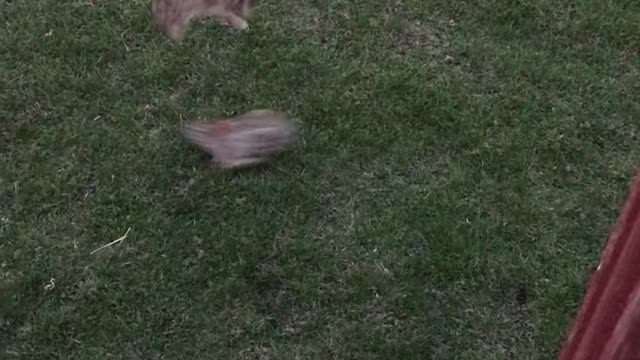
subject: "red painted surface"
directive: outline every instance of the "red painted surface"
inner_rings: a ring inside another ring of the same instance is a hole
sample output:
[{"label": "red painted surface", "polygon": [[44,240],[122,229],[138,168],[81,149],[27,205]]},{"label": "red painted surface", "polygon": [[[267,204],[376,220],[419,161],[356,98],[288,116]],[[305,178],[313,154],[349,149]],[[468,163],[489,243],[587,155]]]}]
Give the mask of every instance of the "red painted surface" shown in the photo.
[{"label": "red painted surface", "polygon": [[558,357],[559,360],[631,360],[640,359],[640,172],[635,180],[621,213],[612,230],[601,256],[600,264],[591,276],[585,297]]}]

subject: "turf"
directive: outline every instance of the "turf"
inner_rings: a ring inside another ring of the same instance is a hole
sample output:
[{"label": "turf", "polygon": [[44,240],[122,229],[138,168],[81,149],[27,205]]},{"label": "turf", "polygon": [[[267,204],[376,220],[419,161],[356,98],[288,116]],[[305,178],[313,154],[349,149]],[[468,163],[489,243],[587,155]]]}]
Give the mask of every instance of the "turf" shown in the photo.
[{"label": "turf", "polygon": [[[211,22],[195,24],[182,44],[171,43],[151,24],[148,1],[41,0],[32,2],[0,0],[0,289],[0,359],[553,359],[582,296],[585,281],[622,203],[640,157],[638,137],[640,130],[640,5],[637,1],[361,0],[266,0],[249,19],[250,31],[240,33]],[[177,136],[182,122],[266,107],[286,111],[302,126],[297,146],[267,167],[238,172],[211,171],[198,152]],[[94,250],[131,229],[123,242],[92,254]]]}]

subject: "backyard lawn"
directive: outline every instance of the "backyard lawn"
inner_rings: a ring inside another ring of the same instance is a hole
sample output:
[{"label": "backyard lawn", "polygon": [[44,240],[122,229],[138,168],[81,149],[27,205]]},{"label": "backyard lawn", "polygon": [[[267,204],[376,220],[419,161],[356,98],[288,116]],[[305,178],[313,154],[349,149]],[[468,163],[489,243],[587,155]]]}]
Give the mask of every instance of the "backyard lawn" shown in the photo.
[{"label": "backyard lawn", "polygon": [[[640,1],[470,0],[263,0],[249,19],[249,31],[239,32],[210,21],[192,24],[183,43],[176,43],[163,36],[151,21],[149,1],[45,0],[0,0],[0,359],[553,359],[582,298],[584,287],[640,161]],[[184,122],[246,112],[260,107],[286,111],[301,126],[297,144],[270,165],[242,171],[218,171],[210,169],[201,153],[178,136]],[[115,245],[94,251],[126,234],[126,238]]]}]

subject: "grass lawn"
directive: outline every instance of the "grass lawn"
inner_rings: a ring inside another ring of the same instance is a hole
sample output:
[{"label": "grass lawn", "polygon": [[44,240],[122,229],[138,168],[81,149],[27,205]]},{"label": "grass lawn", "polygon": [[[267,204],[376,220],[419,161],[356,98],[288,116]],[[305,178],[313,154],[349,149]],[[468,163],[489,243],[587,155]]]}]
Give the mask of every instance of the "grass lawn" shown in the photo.
[{"label": "grass lawn", "polygon": [[[251,30],[240,33],[211,22],[192,25],[184,42],[177,45],[160,34],[150,20],[148,1],[45,0],[0,2],[0,359],[552,359],[579,304],[585,284],[640,160],[640,1],[481,0],[265,0],[249,20]],[[181,122],[266,107],[287,111],[302,125],[298,145],[268,167],[238,172],[218,172],[208,169],[200,153],[177,136]],[[122,243],[92,254],[93,250],[131,229]]]}]

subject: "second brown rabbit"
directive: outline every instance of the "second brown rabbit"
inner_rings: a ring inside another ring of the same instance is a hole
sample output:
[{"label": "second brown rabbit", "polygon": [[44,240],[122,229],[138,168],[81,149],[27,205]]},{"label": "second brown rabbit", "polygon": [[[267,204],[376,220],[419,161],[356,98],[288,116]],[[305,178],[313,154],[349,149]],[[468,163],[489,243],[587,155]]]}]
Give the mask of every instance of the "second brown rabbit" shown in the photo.
[{"label": "second brown rabbit", "polygon": [[251,11],[257,5],[257,0],[152,0],[151,9],[154,21],[159,28],[169,37],[174,40],[179,41],[183,39],[185,34],[186,29],[191,21],[211,17],[216,18],[220,23],[227,24],[239,30],[243,30],[249,28],[246,19]]}]

